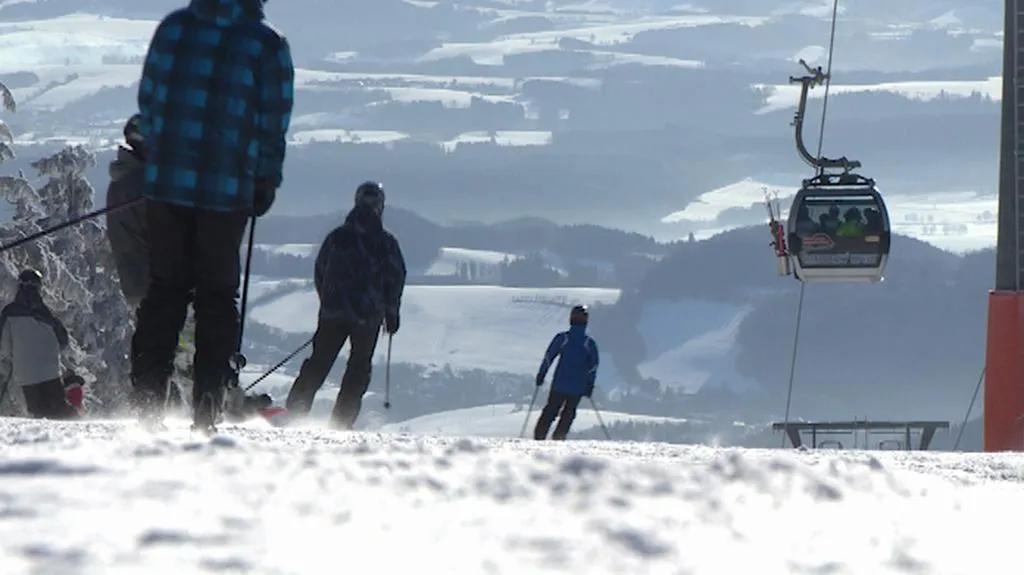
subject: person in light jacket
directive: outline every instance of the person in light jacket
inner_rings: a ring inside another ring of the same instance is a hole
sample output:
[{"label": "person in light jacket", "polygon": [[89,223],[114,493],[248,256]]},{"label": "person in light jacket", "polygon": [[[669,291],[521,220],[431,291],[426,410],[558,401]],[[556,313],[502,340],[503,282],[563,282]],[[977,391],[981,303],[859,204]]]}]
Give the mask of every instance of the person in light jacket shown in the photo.
[{"label": "person in light jacket", "polygon": [[78,417],[78,412],[69,402],[63,381],[60,355],[69,343],[67,330],[44,303],[41,294],[42,274],[34,269],[25,269],[19,276],[19,287],[14,300],[0,311],[0,380],[5,391],[12,387],[20,388],[24,396],[26,406],[31,418],[72,419]]}]

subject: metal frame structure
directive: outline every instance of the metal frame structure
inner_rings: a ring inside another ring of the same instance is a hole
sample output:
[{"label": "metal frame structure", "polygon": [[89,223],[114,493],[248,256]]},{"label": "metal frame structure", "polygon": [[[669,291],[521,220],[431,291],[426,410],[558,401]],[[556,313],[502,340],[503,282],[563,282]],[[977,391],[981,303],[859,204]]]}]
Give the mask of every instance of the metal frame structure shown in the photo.
[{"label": "metal frame structure", "polygon": [[[902,434],[902,441],[891,439],[879,442],[879,449],[884,449],[883,445],[897,441],[905,451],[914,450],[913,441],[914,434],[919,433],[919,440],[917,450],[928,450],[937,430],[948,430],[950,426],[949,422],[943,421],[878,421],[857,420],[853,421],[785,422],[772,423],[773,431],[784,431],[795,449],[803,445],[802,433],[810,433],[811,448],[821,448],[825,442],[818,442],[819,436],[831,436],[843,434],[855,434],[862,431],[867,434],[871,432],[889,435]],[[835,442],[841,447],[841,442]]]}]

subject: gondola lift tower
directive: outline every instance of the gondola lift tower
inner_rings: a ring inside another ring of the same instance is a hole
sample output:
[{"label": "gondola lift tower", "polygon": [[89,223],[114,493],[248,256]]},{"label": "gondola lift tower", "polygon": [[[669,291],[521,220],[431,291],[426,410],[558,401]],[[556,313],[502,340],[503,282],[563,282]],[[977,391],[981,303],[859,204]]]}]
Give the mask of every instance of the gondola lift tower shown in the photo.
[{"label": "gondola lift tower", "polygon": [[1009,451],[1024,451],[1024,288],[1024,228],[1022,224],[1024,201],[1024,114],[1021,109],[1024,104],[1020,91],[1024,86],[1024,63],[1021,21],[1024,17],[1024,4],[1018,0],[1006,0],[1004,6],[1004,32],[998,198],[998,217],[995,286],[989,295],[983,423],[984,429],[984,450],[988,452]]}]

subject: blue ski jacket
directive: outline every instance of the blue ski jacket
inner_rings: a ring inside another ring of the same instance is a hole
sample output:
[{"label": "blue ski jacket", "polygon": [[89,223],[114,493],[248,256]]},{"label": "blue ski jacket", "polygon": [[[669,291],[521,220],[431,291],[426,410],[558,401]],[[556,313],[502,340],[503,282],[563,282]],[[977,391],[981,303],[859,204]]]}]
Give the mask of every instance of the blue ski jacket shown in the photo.
[{"label": "blue ski jacket", "polygon": [[582,395],[589,385],[595,384],[599,360],[599,352],[596,342],[586,334],[586,325],[573,325],[569,330],[556,334],[550,343],[538,371],[539,378],[544,378],[555,359],[559,358],[552,381],[552,390],[561,393],[573,395]]},{"label": "blue ski jacket", "polygon": [[252,211],[256,181],[279,188],[294,97],[294,68],[287,40],[264,21],[263,0],[192,0],[188,7],[169,13],[156,28],[145,59],[138,92],[140,129],[146,140],[145,196],[150,199],[216,211]]}]

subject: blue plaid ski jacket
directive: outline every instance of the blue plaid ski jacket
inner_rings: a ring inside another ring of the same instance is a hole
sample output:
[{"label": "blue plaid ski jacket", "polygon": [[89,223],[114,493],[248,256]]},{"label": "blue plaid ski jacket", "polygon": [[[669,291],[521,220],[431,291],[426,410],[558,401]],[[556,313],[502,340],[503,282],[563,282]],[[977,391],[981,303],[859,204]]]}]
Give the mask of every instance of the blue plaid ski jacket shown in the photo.
[{"label": "blue plaid ski jacket", "polygon": [[569,330],[556,334],[550,342],[538,371],[539,376],[543,378],[547,373],[555,359],[559,358],[551,384],[553,391],[570,395],[582,395],[588,386],[595,383],[599,362],[599,352],[596,342],[586,334],[586,327],[582,325],[572,325]]},{"label": "blue plaid ski jacket", "polygon": [[146,56],[138,93],[140,128],[146,139],[145,196],[150,199],[218,211],[250,211],[253,207],[255,181],[264,181],[279,187],[294,96],[294,68],[287,39],[264,22],[263,0],[192,0],[188,7],[170,13],[156,28]]}]

